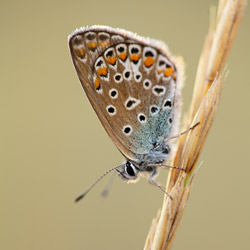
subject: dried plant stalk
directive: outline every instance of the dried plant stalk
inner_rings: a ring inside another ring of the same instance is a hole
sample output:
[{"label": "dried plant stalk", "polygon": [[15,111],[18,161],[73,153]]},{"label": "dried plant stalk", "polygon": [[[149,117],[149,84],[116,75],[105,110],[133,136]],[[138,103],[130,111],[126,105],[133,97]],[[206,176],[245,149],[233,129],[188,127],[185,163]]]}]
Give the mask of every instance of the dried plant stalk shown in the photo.
[{"label": "dried plant stalk", "polygon": [[171,194],[172,200],[165,195],[161,212],[154,220],[146,240],[144,250],[165,250],[171,248],[173,238],[175,234],[178,225],[182,217],[191,190],[192,182],[196,172],[196,163],[204,143],[213,121],[216,108],[220,98],[222,88],[225,78],[223,71],[225,64],[233,39],[234,39],[246,5],[246,0],[220,0],[216,20],[211,18],[210,28],[206,39],[199,63],[190,110],[183,123],[183,130],[198,122],[201,124],[187,134],[179,138],[177,149],[172,165],[183,167],[186,171],[177,171],[172,169],[168,177],[166,191]]}]

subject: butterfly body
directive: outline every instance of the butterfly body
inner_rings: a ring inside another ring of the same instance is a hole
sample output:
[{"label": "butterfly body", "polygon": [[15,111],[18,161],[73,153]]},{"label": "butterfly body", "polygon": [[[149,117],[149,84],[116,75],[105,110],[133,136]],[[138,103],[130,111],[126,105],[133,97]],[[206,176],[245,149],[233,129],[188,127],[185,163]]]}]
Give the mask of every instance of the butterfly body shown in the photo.
[{"label": "butterfly body", "polygon": [[180,114],[180,92],[182,84],[182,64],[169,55],[164,44],[148,38],[143,38],[127,31],[100,26],[79,29],[69,37],[69,45],[73,61],[80,80],[89,100],[108,134],[127,161],[118,171],[123,179],[130,180],[136,179],[140,173],[148,173],[155,176],[157,165],[161,164],[170,157],[173,146],[167,139],[178,129],[178,122]]}]

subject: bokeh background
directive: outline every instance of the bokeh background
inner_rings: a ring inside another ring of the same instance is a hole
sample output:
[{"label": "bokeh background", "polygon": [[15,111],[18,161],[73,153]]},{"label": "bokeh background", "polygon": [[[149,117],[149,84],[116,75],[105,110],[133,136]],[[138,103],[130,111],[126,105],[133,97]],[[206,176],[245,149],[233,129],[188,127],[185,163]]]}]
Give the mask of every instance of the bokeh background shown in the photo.
[{"label": "bokeh background", "polygon": [[[183,55],[186,63],[187,80],[183,90],[184,112],[188,110],[199,57],[208,28],[210,7],[217,4],[217,0],[139,1],[126,0],[122,1],[109,0],[103,1],[51,1],[47,0],[41,1],[0,1],[0,28],[1,32],[0,61],[0,200],[0,250],[39,250],[126,249],[137,250],[143,248],[145,239],[151,223],[162,203],[163,193],[143,180],[135,185],[128,185],[116,178],[109,195],[105,200],[99,196],[109,177],[104,180],[80,203],[74,204],[73,199],[106,170],[121,163],[122,157],[105,132],[87,100],[73,67],[67,43],[67,36],[76,28],[87,25],[100,24],[124,28],[140,34],[165,41],[174,55]],[[249,160],[250,137],[249,128],[249,95],[250,91],[249,76],[250,12],[248,7],[228,61],[229,73],[215,120],[199,161],[203,163],[195,179],[189,202],[177,234],[173,249],[249,249],[250,201],[249,179],[250,175]],[[167,171],[162,169],[159,179],[162,183],[166,181]]]}]

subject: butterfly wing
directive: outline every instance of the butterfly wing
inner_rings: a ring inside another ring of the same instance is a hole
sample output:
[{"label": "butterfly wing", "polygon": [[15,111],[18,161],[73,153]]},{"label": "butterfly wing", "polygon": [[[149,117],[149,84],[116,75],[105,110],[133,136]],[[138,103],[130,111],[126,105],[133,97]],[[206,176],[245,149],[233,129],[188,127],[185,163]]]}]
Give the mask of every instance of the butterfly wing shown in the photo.
[{"label": "butterfly wing", "polygon": [[167,138],[171,132],[173,124],[177,121],[175,116],[178,97],[180,90],[180,73],[173,60],[170,59],[167,53],[158,42],[145,38],[139,37],[132,33],[123,30],[110,28],[102,26],[94,26],[89,28],[84,28],[73,33],[69,39],[69,44],[72,57],[78,76],[87,95],[92,105],[104,127],[111,138],[120,151],[129,159],[136,161],[138,154],[147,154],[156,145],[163,142]]}]

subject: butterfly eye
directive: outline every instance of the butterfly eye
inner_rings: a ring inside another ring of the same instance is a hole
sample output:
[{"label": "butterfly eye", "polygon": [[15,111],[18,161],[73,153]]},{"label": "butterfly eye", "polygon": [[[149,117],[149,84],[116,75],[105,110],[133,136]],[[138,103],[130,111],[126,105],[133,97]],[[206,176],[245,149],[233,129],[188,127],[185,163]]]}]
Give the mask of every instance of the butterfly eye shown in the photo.
[{"label": "butterfly eye", "polygon": [[138,171],[134,165],[135,164],[130,163],[132,162],[127,161],[125,165],[125,172],[127,176],[131,178],[132,177],[136,177],[136,176],[138,172]]}]

